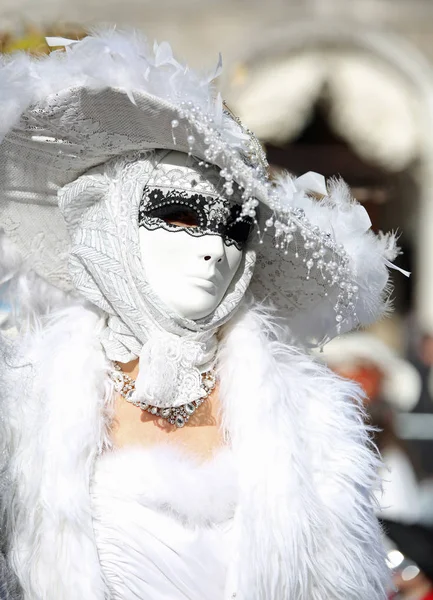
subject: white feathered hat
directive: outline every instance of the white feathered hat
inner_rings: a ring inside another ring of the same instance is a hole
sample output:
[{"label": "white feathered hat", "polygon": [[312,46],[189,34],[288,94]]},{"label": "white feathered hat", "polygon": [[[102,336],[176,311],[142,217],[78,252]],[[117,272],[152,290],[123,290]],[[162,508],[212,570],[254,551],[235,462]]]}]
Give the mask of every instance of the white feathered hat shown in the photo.
[{"label": "white feathered hat", "polygon": [[19,271],[17,264],[66,292],[73,288],[67,269],[70,240],[57,201],[58,190],[95,166],[106,162],[114,156],[160,148],[188,153],[219,167],[225,182],[225,192],[230,196],[234,180],[241,189],[245,213],[258,216],[257,261],[251,288],[258,300],[269,299],[288,316],[293,332],[308,342],[317,342],[376,319],[386,308],[387,265],[397,255],[394,236],[375,236],[370,230],[370,221],[364,208],[355,203],[343,181],[333,181],[328,187],[321,176],[311,173],[295,179],[285,175],[273,184],[268,180],[266,159],[258,141],[228,110],[215,90],[213,81],[220,71],[220,63],[210,75],[200,75],[175,60],[167,42],[151,47],[139,36],[110,31],[92,35],[78,42],[52,40],[52,45],[65,44],[65,51],[57,51],[42,59],[20,54],[3,58],[0,67],[0,225],[4,233],[3,249],[12,259],[8,261],[5,253],[0,260],[3,279],[12,277]]}]

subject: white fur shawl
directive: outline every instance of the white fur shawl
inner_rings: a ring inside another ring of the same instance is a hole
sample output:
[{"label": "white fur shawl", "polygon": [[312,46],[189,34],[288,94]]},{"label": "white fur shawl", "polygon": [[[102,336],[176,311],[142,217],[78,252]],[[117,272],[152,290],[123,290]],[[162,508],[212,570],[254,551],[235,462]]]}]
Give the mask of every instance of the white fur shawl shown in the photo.
[{"label": "white fur shawl", "polygon": [[[380,531],[373,512],[371,492],[376,480],[377,465],[357,402],[358,388],[336,377],[287,342],[287,331],[275,324],[264,309],[246,307],[223,329],[219,365],[225,424],[240,475],[238,508],[235,515],[236,551],[227,586],[227,599],[236,591],[236,600],[384,600],[387,575],[380,539]],[[97,313],[85,307],[72,307],[53,314],[44,328],[32,334],[17,352],[5,342],[2,347],[3,360],[0,364],[1,432],[1,454],[4,458],[2,505],[7,557],[19,579],[25,600],[104,600],[108,595],[99,565],[91,521],[89,486],[95,459],[107,441],[107,398],[112,394],[106,373],[108,366],[96,336],[103,320]]]}]

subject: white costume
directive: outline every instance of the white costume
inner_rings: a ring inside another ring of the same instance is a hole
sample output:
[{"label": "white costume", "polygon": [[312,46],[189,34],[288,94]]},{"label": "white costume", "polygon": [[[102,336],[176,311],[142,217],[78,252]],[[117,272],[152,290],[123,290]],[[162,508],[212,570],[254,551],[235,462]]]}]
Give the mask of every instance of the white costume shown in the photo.
[{"label": "white costume", "polygon": [[[139,39],[112,32],[87,38],[39,62],[23,57],[4,63],[0,71],[0,84],[7,90],[1,107],[0,183],[1,269],[18,301],[15,320],[23,333],[14,343],[3,339],[0,371],[3,551],[26,600],[184,599],[219,600],[383,600],[388,576],[372,501],[378,466],[357,402],[357,387],[342,381],[302,352],[299,343],[321,343],[339,332],[373,320],[386,308],[387,263],[396,255],[393,237],[374,237],[365,210],[354,202],[341,181],[327,187],[321,176],[283,177],[275,186],[267,179],[265,158],[256,139],[225,109],[209,78],[201,78],[175,61],[166,43],[151,50]],[[182,427],[206,397],[203,377],[216,370],[226,447],[202,465],[168,447],[115,450],[111,442],[112,401],[116,390],[140,408]],[[172,290],[157,273],[174,265],[160,254],[177,239],[192,268]],[[124,376],[112,364],[139,357],[140,375],[128,392]],[[197,220],[193,229],[177,226],[173,206]],[[49,315],[23,327],[40,308]],[[175,293],[185,283],[189,292]]]},{"label": "white costume", "polygon": [[113,598],[120,599],[150,598],[154,599],[172,597],[200,599],[209,598],[217,600],[224,597],[224,591],[232,550],[232,526],[236,497],[235,473],[231,453],[227,450],[220,451],[210,462],[198,464],[170,448],[161,447],[154,450],[135,449],[120,451],[102,458],[97,465],[92,490],[92,510],[96,543],[100,562]]}]

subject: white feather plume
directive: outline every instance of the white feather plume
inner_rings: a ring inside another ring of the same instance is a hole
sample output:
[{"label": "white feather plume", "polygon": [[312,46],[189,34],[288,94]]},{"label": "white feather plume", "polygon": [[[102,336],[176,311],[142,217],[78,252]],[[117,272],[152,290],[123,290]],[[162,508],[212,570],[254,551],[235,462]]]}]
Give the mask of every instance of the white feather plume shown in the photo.
[{"label": "white feather plume", "polygon": [[390,296],[392,289],[389,283],[388,265],[399,253],[396,235],[392,233],[385,234],[381,232],[376,236],[371,229],[371,223],[365,208],[354,199],[347,184],[342,179],[331,179],[327,187],[327,195],[320,199],[302,190],[297,190],[296,179],[287,174],[277,179],[277,186],[281,197],[290,207],[303,209],[306,217],[313,227],[318,226],[320,230],[331,234],[336,243],[343,247],[348,257],[353,284],[358,287],[358,296],[353,316],[342,323],[342,328],[338,332],[333,308],[339,289],[337,285],[330,289],[328,302],[322,302],[317,310],[311,311],[307,314],[300,314],[290,324],[293,331],[305,340],[310,333],[319,340],[333,337],[339,333],[343,333],[359,326],[366,326],[385,315],[390,307]]},{"label": "white feather plume", "polygon": [[97,29],[78,43],[67,46],[64,51],[56,51],[38,60],[24,53],[0,57],[0,88],[2,92],[0,122],[0,140],[15,125],[26,108],[50,95],[75,86],[85,86],[91,90],[99,90],[109,87],[121,89],[134,101],[134,92],[149,93],[179,107],[182,102],[189,101],[214,119],[215,125],[235,144],[246,138],[232,120],[223,118],[223,103],[213,84],[221,69],[221,57],[211,72],[199,73],[174,59],[170,45],[166,42],[150,45],[145,37],[136,31],[126,34],[113,29]]},{"label": "white feather plume", "polygon": [[261,600],[294,598],[305,600],[382,600],[386,598],[385,586],[389,577],[380,538],[380,529],[374,514],[373,489],[378,485],[377,470],[379,462],[373,451],[359,401],[360,389],[354,384],[339,378],[285,341],[290,335],[283,326],[272,321],[267,310],[258,308],[239,313],[228,325],[221,352],[221,394],[225,410],[225,422],[239,466],[239,508],[236,516],[239,544],[238,559],[231,579],[237,581],[236,598]]},{"label": "white feather plume", "polygon": [[8,560],[19,579],[25,598],[37,598],[74,600],[78,597],[104,600],[105,592],[92,532],[89,491],[88,487],[94,459],[104,442],[105,428],[102,406],[107,393],[106,362],[97,338],[100,316],[93,311],[75,307],[56,314],[42,331],[39,326],[17,347],[1,339],[0,390],[2,419],[0,440],[3,478],[7,478],[8,486],[1,498],[3,536],[7,538]]}]

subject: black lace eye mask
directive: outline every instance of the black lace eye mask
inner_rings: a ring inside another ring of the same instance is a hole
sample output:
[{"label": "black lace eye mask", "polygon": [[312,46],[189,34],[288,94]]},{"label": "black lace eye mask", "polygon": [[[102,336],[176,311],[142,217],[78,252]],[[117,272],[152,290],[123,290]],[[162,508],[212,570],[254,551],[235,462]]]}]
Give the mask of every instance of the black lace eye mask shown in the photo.
[{"label": "black lace eye mask", "polygon": [[242,206],[234,203],[222,197],[216,198],[197,193],[190,193],[184,190],[163,190],[159,188],[149,188],[144,188],[139,210],[139,225],[151,230],[162,228],[168,231],[184,231],[193,236],[198,237],[211,234],[221,236],[226,245],[235,245],[240,251],[244,248],[253,227],[253,220],[247,216],[241,216]]}]

